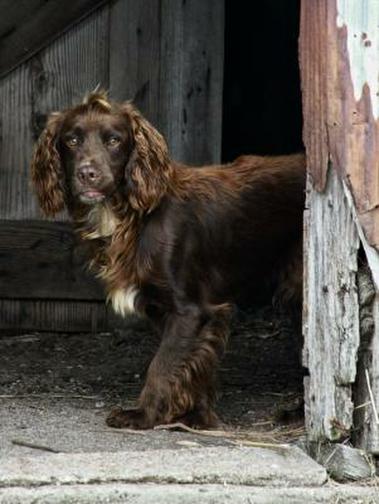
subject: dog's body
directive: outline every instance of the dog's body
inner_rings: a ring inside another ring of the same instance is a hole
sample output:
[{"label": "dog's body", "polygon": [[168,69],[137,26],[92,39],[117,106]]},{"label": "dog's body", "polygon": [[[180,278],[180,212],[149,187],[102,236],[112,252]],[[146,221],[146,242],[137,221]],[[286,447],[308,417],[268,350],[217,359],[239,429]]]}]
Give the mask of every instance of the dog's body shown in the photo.
[{"label": "dog's body", "polygon": [[255,291],[263,285],[278,282],[283,295],[299,301],[301,296],[301,236],[304,199],[305,160],[302,154],[277,157],[244,156],[229,165],[193,168],[171,162],[164,140],[130,104],[122,105],[110,104],[104,96],[94,94],[83,105],[52,118],[40,140],[33,162],[33,178],[41,206],[47,214],[53,214],[66,205],[74,220],[78,233],[90,246],[91,264],[103,279],[113,308],[122,315],[133,312],[148,316],[162,334],[161,345],[149,368],[146,382],[136,410],[114,410],[108,418],[108,425],[119,427],[148,428],[160,423],[181,421],[193,426],[210,427],[218,422],[213,410],[215,372],[226,342],[231,308],[246,291]]}]

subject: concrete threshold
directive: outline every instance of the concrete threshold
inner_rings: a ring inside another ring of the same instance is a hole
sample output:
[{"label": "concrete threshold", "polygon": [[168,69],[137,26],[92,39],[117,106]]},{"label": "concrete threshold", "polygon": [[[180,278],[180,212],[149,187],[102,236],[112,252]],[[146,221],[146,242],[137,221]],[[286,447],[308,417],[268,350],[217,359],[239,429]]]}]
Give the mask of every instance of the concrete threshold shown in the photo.
[{"label": "concrete threshold", "polygon": [[0,490],[0,504],[106,504],[115,503],[140,504],[305,504],[379,504],[379,492],[378,488],[349,485],[326,486],[314,488],[308,487],[277,488],[225,485],[189,485],[172,484],[166,485],[149,483],[139,484],[116,484],[73,485],[51,485],[35,488],[23,488],[17,487]]},{"label": "concrete threshold", "polygon": [[25,486],[39,486],[53,484],[69,485],[99,483],[162,483],[239,485],[281,487],[320,486],[326,482],[327,476],[325,469],[310,458],[300,449],[294,446],[279,445],[272,449],[244,447],[232,447],[188,448],[184,450],[165,449],[144,451],[88,453],[69,453],[45,454],[34,456],[10,456],[0,459],[0,487]]},{"label": "concrete threshold", "polygon": [[280,445],[273,449],[245,447],[208,447],[138,451],[89,453],[39,453],[35,455],[19,455],[0,458],[0,504],[94,504],[113,503],[144,504],[301,504],[335,503],[342,504],[379,504],[379,488],[353,485],[340,485],[328,482],[326,471],[296,446]]}]

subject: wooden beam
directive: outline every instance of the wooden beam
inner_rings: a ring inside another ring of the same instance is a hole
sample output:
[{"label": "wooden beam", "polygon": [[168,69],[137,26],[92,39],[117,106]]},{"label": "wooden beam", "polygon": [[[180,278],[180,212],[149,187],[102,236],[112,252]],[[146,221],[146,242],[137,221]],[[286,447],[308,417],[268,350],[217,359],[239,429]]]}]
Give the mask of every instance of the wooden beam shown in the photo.
[{"label": "wooden beam", "polygon": [[83,251],[77,244],[70,225],[65,223],[58,223],[35,221],[0,221],[0,298],[9,299],[26,299],[89,300],[104,301],[103,285],[85,270],[85,260]]},{"label": "wooden beam", "polygon": [[11,0],[1,0],[0,35],[0,76],[4,75],[23,62],[52,41],[74,24],[80,21],[109,0],[77,0],[69,2],[63,2],[59,0],[19,0],[15,2]]},{"label": "wooden beam", "polygon": [[161,22],[160,117],[163,132],[166,136],[174,159],[191,164],[218,163],[221,157],[223,76],[224,36],[224,2],[217,0],[197,0],[177,2],[162,0]]},{"label": "wooden beam", "polygon": [[26,300],[15,299],[9,300],[0,299],[0,329],[13,334],[27,331],[70,332],[98,332],[108,330],[108,309],[104,303],[94,302],[91,303],[74,301]]},{"label": "wooden beam", "polygon": [[161,34],[160,3],[155,0],[118,0],[111,5],[110,14],[110,67],[110,94],[113,99],[119,101],[132,100],[136,105],[156,127],[160,128],[159,113],[160,98],[159,94],[160,64],[160,38]]}]

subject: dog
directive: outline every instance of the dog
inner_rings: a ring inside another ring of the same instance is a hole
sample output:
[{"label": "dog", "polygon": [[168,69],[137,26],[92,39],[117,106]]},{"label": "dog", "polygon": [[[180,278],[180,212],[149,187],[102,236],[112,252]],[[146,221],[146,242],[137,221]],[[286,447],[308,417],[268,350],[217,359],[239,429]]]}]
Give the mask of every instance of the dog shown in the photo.
[{"label": "dog", "polygon": [[301,153],[274,157],[242,156],[233,162],[222,166],[189,167],[172,161],[163,137],[130,102],[118,103],[110,101],[104,92],[95,92],[88,95],[81,105],[51,115],[37,143],[32,162],[32,179],[42,212],[51,217],[66,208],[73,220],[76,232],[89,246],[89,263],[104,283],[108,299],[115,311],[123,316],[134,313],[147,317],[161,334],[160,346],[148,369],[146,380],[135,409],[114,408],[107,419],[108,426],[120,428],[146,429],[177,421],[196,428],[213,428],[219,423],[215,410],[215,374],[227,341],[232,309],[248,291],[257,291],[265,285],[277,284],[281,297],[295,303],[301,301],[302,282],[301,243],[305,177],[305,156]]}]

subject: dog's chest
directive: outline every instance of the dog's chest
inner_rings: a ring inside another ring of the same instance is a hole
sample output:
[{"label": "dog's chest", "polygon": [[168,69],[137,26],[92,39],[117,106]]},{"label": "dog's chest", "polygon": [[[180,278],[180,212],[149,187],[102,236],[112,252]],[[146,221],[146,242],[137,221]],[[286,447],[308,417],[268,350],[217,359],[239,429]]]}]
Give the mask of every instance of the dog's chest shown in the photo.
[{"label": "dog's chest", "polygon": [[[111,303],[113,308],[116,313],[124,317],[130,314],[136,313],[135,302],[138,292],[138,288],[133,283],[129,283],[127,279],[122,276],[123,271],[119,272],[120,278],[120,283],[124,286],[120,287],[114,287],[115,272],[117,265],[117,260],[120,257],[114,257],[111,246],[112,240],[120,223],[120,221],[108,206],[95,207],[89,214],[88,219],[91,231],[85,234],[85,239],[93,240],[100,239],[105,240],[105,255],[108,259],[105,263],[101,265],[98,275],[104,281],[107,286],[108,293],[107,300]],[[125,255],[128,249],[125,247]]]},{"label": "dog's chest", "polygon": [[120,223],[119,219],[115,215],[114,213],[107,205],[94,207],[88,214],[88,222],[90,231],[83,236],[87,239],[110,238],[115,232],[117,227]]}]

